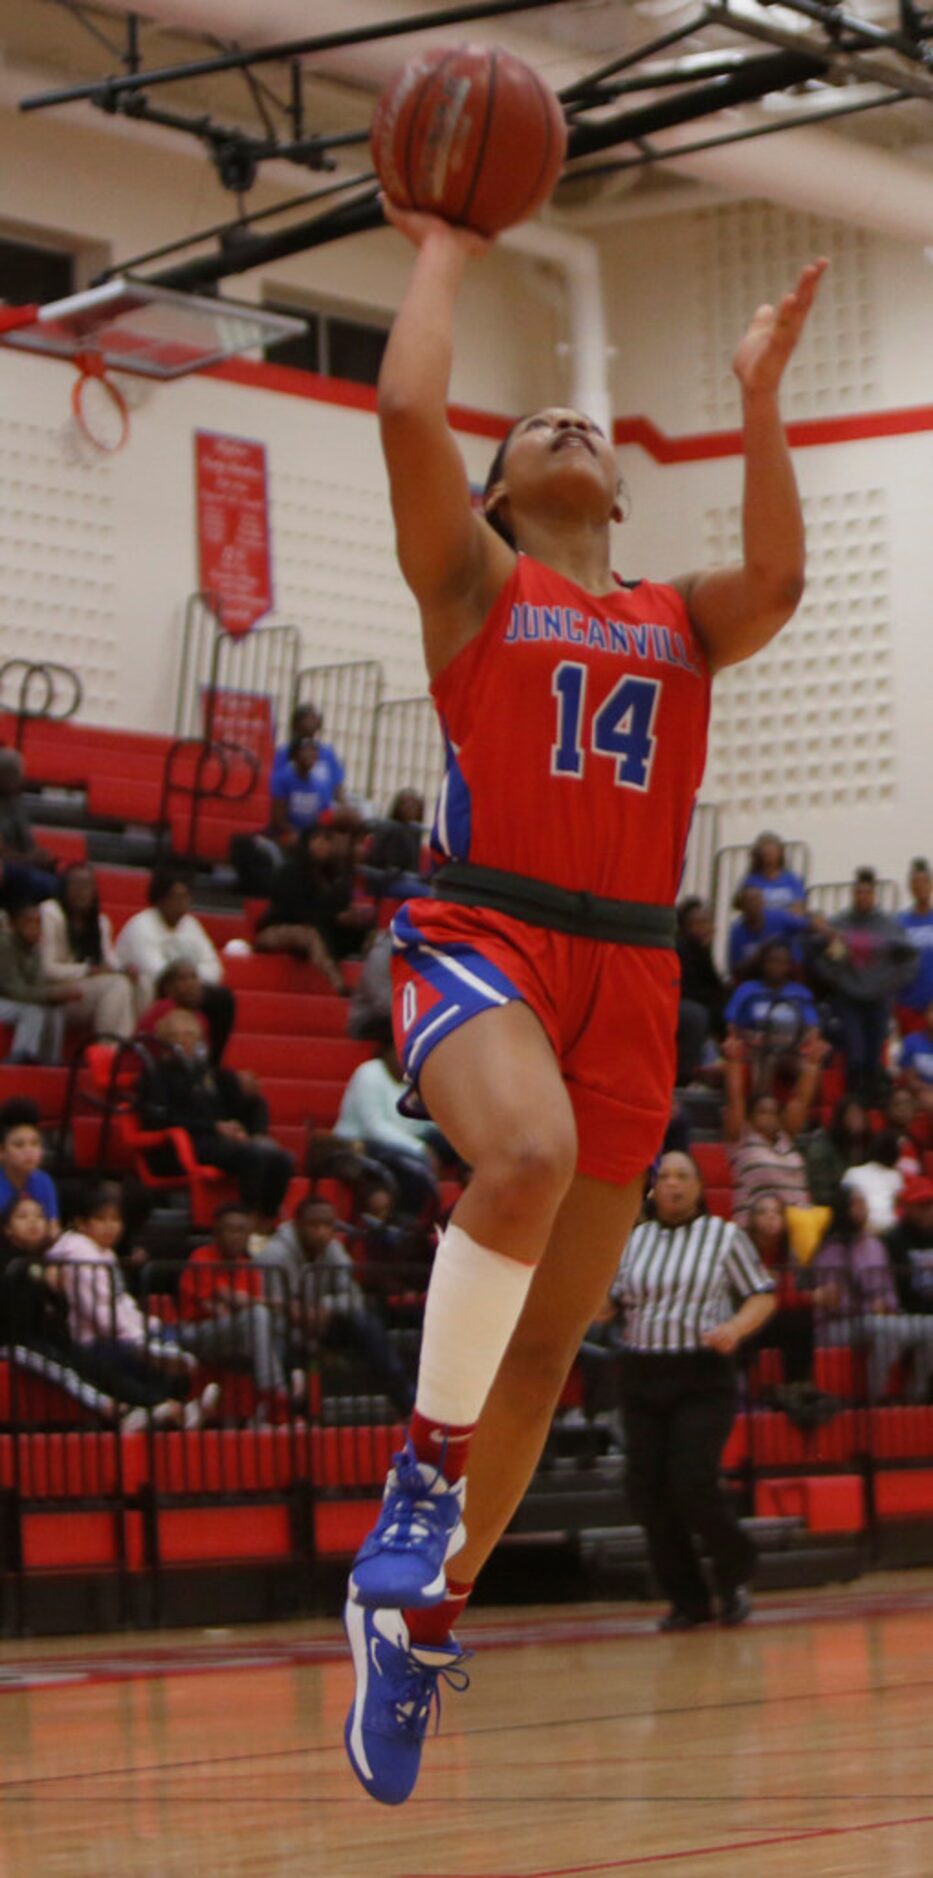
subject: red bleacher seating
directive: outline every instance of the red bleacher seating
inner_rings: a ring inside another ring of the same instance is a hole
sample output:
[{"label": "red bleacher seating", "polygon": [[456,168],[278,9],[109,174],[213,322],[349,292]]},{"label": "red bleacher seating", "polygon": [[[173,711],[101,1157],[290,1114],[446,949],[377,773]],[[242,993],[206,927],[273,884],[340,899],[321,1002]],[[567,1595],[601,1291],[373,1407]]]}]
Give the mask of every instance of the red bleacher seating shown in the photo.
[{"label": "red bleacher seating", "polygon": [[347,1002],[330,992],[325,996],[309,992],[297,997],[284,992],[253,990],[239,990],[237,996],[237,1036],[286,1036],[292,1039],[309,1036],[317,1040],[346,1037]]},{"label": "red bleacher seating", "polygon": [[344,1084],[355,1069],[373,1055],[373,1045],[346,1038],[324,1038],[304,1036],[265,1035],[245,1030],[238,1012],[238,1025],[225,1054],[225,1063],[232,1069],[248,1069],[261,1078],[313,1077],[317,1081],[336,1081]]},{"label": "red bleacher seating", "polygon": [[733,1208],[733,1189],[730,1185],[721,1187],[706,1187],[705,1194],[707,1208],[710,1214],[727,1219],[731,1219]]},{"label": "red bleacher seating", "polygon": [[64,867],[85,861],[87,857],[87,848],[86,837],[82,831],[68,828],[49,827],[33,823],[33,833],[36,844],[47,851]]},{"label": "red bleacher seating", "polygon": [[726,1145],[722,1142],[698,1142],[691,1145],[691,1154],[697,1165],[706,1187],[717,1189],[731,1187],[732,1181],[731,1165]]}]

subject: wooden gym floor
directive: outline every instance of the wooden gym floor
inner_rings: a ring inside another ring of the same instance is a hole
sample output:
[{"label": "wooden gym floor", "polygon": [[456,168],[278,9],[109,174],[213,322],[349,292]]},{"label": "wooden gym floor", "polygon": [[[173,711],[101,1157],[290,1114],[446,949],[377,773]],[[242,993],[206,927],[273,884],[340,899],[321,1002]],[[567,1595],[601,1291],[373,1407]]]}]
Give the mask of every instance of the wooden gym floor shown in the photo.
[{"label": "wooden gym floor", "polygon": [[447,1698],[440,1735],[428,1742],[421,1785],[406,1808],[381,1809],[358,1790],[343,1763],[341,1732],[351,1681],[334,1624],[5,1645],[0,1660],[0,1878],[292,1878],[608,1878],[613,1873],[698,1878],[933,1878],[933,1574],[870,1578],[853,1587],[762,1598],[745,1630],[658,1638],[649,1606],[610,1605],[478,1614],[462,1634],[479,1647],[470,1693]]}]

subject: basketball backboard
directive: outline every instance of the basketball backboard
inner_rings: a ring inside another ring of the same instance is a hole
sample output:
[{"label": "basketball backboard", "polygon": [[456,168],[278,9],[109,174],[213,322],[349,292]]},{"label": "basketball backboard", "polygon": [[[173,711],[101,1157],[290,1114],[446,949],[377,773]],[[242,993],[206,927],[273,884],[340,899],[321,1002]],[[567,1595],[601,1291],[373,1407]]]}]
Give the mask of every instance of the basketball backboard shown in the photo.
[{"label": "basketball backboard", "polygon": [[193,296],[125,276],[40,307],[0,309],[0,344],[82,362],[89,355],[99,362],[95,370],[127,372],[161,380],[172,380],[280,338],[298,336],[306,330],[306,322],[231,300]]}]

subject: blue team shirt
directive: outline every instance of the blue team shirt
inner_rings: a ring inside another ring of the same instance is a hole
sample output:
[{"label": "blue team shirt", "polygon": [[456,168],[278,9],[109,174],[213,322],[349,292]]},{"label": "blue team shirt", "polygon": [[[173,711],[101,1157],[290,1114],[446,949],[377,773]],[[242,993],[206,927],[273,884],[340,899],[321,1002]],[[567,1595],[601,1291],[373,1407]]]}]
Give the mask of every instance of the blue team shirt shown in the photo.
[{"label": "blue team shirt", "polygon": [[767,986],[763,981],[751,980],[739,985],[726,1006],[725,1015],[726,1021],[741,1029],[756,1030],[763,1028],[770,1016],[779,1017],[781,1007],[791,1006],[798,1009],[806,1025],[818,1027],[819,1021],[817,1010],[807,987],[795,981],[789,981],[778,990]]},{"label": "blue team shirt", "polygon": [[[344,783],[344,767],[334,748],[326,743],[319,743],[316,770],[319,765],[325,765],[331,781],[331,795]],[[276,787],[286,773],[292,769],[289,753],[290,745],[282,745],[277,748],[274,754],[270,774],[270,792],[274,795],[277,791]]]},{"label": "blue team shirt", "polygon": [[5,1171],[0,1168],[0,1213],[4,1213],[14,1200],[27,1196],[37,1201],[48,1219],[57,1220],[60,1216],[56,1188],[50,1176],[41,1169],[37,1169],[29,1175],[22,1190],[14,1187]]},{"label": "blue team shirt", "polygon": [[766,909],[781,910],[797,902],[803,903],[807,895],[803,878],[791,871],[785,869],[772,879],[752,870],[747,874],[742,885],[756,888],[762,893]]},{"label": "blue team shirt", "polygon": [[270,794],[273,799],[285,801],[288,823],[296,830],[304,830],[313,826],[322,814],[331,807],[336,792],[343,780],[344,770],[330,746],[319,746],[318,758],[307,776],[301,775],[289,759],[286,750],[284,763],[279,762],[282,752],[277,752],[270,778]]},{"label": "blue team shirt", "polygon": [[933,1038],[926,1032],[916,1032],[908,1036],[901,1045],[900,1065],[901,1069],[912,1069],[916,1071],[925,1085],[933,1086]]},{"label": "blue team shirt", "polygon": [[897,1001],[910,1009],[923,1011],[933,999],[933,912],[922,914],[909,910],[898,914],[897,919],[910,942],[918,952],[917,969],[912,979],[899,991]]},{"label": "blue team shirt", "polygon": [[806,923],[804,919],[778,908],[765,907],[763,919],[763,927],[757,931],[752,931],[743,917],[738,918],[730,924],[728,944],[728,965],[732,973],[737,972],[744,960],[771,940],[778,939],[788,944],[796,957],[797,950],[794,944],[797,935],[804,927]]}]

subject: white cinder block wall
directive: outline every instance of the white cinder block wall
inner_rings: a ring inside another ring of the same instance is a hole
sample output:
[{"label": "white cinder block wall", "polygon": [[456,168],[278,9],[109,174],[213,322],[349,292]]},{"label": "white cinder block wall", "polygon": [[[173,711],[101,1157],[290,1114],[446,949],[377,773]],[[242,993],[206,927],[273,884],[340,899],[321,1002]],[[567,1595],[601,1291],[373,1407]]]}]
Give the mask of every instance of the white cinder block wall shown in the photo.
[{"label": "white cinder block wall", "polygon": [[[0,350],[0,657],[24,650],[78,666],[86,686],[86,719],[152,729],[171,728],[184,601],[197,583],[192,435],[200,427],[263,440],[269,455],[277,619],[299,625],[304,663],[377,656],[385,666],[388,695],[406,695],[423,687],[414,612],[396,570],[374,417],[369,413],[202,377],[153,393],[134,411],[132,442],[122,456],[90,465],[76,460],[64,434],[71,369]],[[927,617],[933,582],[933,430],[859,440],[827,439],[795,453],[810,537],[810,585],[804,607],[772,651],[720,678],[704,797],[722,804],[724,839],[742,840],[769,824],[810,841],[815,878],[838,878],[863,858],[901,874],[911,853],[933,849],[933,641]],[[734,203],[601,229],[616,413],[645,416],[666,436],[701,438],[738,421],[728,356],[755,304],[778,293],[809,254],[827,251],[833,263],[805,345],[786,386],[789,418],[823,420],[933,403],[933,272],[918,249],[760,203]],[[0,226],[73,239],[117,259],[229,212],[230,203],[199,159],[69,119],[23,119],[0,113]],[[452,396],[463,405],[505,416],[566,395],[565,327],[556,282],[532,262],[501,251],[472,272],[463,302]],[[736,553],[741,462],[737,456],[705,457],[699,443],[694,460],[662,467],[640,446],[619,450],[632,512],[616,543],[620,571],[662,577]],[[402,293],[409,259],[396,237],[381,232],[325,248],[233,285],[240,298],[263,291],[390,313]],[[466,433],[462,441],[471,476],[482,478],[493,443]]]}]

